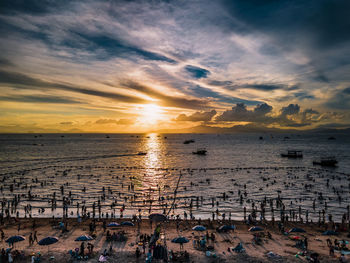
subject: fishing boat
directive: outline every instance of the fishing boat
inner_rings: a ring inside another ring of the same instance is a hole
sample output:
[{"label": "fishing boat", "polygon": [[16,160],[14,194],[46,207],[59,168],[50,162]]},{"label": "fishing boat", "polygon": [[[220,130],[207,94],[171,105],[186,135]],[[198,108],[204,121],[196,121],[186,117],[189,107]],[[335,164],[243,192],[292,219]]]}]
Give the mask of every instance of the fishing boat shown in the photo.
[{"label": "fishing boat", "polygon": [[207,154],[207,150],[204,148],[201,148],[197,149],[197,151],[192,152],[193,154],[202,155],[206,155]]},{"label": "fishing boat", "polygon": [[323,157],[319,159],[321,160],[317,160],[313,161],[313,164],[316,165],[327,166],[332,167],[336,166],[336,165],[338,162],[334,156],[330,156],[332,157]]},{"label": "fishing boat", "polygon": [[296,150],[288,150],[288,152],[286,153],[281,153],[282,158],[283,157],[294,158],[302,158],[303,156],[302,151]]},{"label": "fishing boat", "polygon": [[192,139],[189,140],[186,140],[182,143],[184,144],[188,144],[193,143],[196,141]]}]

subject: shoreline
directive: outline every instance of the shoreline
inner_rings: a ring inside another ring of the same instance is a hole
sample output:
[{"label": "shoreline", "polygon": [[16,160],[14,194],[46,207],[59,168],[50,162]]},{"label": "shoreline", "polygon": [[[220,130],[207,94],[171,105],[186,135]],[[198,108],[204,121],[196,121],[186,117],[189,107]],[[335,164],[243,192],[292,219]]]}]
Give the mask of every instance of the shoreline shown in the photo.
[{"label": "shoreline", "polygon": [[[184,236],[190,241],[184,245],[184,249],[189,253],[190,262],[297,262],[301,260],[294,257],[302,250],[294,247],[297,241],[293,241],[290,237],[299,236],[302,240],[307,237],[309,251],[315,252],[319,254],[322,262],[338,262],[340,254],[335,253],[335,257],[329,257],[329,251],[325,239],[330,238],[333,242],[335,238],[339,240],[348,240],[348,229],[337,236],[325,236],[321,234],[326,228],[330,229],[331,223],[320,226],[316,223],[285,222],[283,227],[287,230],[294,227],[303,228],[307,233],[295,233],[284,236],[279,229],[278,223],[267,222],[255,224],[265,229],[261,233],[261,244],[256,244],[253,239],[253,233],[247,230],[254,225],[248,225],[241,221],[217,220],[170,220],[161,224],[161,235],[168,249],[176,252],[180,251],[179,244],[175,244],[170,241],[177,236]],[[112,244],[112,253],[108,258],[107,262],[137,262],[135,253],[139,238],[141,234],[151,235],[157,225],[148,219],[142,219],[138,228],[137,222],[132,226],[103,229],[103,220],[107,223],[114,222],[131,221],[130,218],[107,219],[96,220],[96,230],[90,233],[89,229],[92,219],[85,219],[80,224],[76,218],[68,218],[63,220],[67,226],[67,232],[63,232],[57,228],[62,219],[30,218],[14,218],[9,222],[5,219],[5,224],[0,226],[5,234],[5,239],[12,235],[24,235],[27,240],[16,243],[15,248],[25,253],[25,260],[16,262],[28,262],[31,253],[40,251],[42,255],[42,262],[48,262],[52,254],[58,262],[67,262],[71,259],[68,251],[79,247],[80,243],[73,240],[81,234],[92,234],[95,238],[91,242],[94,246],[94,255],[88,262],[98,262],[99,255]],[[215,233],[215,242],[209,239],[208,244],[213,246],[216,258],[206,256],[205,251],[196,249],[193,242],[206,235],[206,231],[200,232],[191,229],[199,223],[207,228],[208,234]],[[39,240],[47,236],[55,236],[60,240],[48,248],[35,244],[29,247],[28,236],[36,230]],[[112,232],[125,231],[127,242],[106,242],[106,234],[108,230]],[[236,230],[225,233],[220,233],[215,229],[224,224],[232,224],[236,225]],[[231,250],[241,242],[245,249],[245,253],[236,253]],[[142,252],[138,262],[144,262],[146,256]],[[2,240],[0,248],[8,248],[7,244]],[[267,252],[273,252],[273,257],[267,257]],[[271,239],[265,236],[269,231]],[[35,220],[35,228],[32,227]],[[350,261],[350,256],[346,256]]]}]

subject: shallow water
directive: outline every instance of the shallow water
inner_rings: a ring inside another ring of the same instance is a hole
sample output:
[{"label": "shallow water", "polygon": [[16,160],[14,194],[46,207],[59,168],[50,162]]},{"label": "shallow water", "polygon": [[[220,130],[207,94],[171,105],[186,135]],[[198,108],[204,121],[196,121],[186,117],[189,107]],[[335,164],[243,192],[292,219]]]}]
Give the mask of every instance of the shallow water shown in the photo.
[{"label": "shallow water", "polygon": [[[127,207],[123,216],[129,216],[137,212],[140,207],[143,216],[155,211],[162,212],[165,207],[170,207],[175,188],[181,174],[177,196],[175,213],[183,215],[184,210],[189,214],[191,198],[194,217],[209,218],[217,208],[220,213],[231,214],[234,219],[242,219],[244,205],[249,210],[254,202],[259,207],[258,201],[265,199],[275,199],[280,195],[288,212],[290,208],[297,212],[300,205],[303,213],[308,210],[310,219],[318,220],[318,212],[327,206],[326,215],[332,213],[338,222],[349,203],[350,138],[346,135],[336,134],[336,140],[328,140],[329,134],[273,135],[262,135],[264,140],[258,140],[261,135],[203,134],[170,134],[164,135],[152,134],[144,135],[110,134],[108,139],[105,134],[46,134],[42,135],[24,134],[22,135],[0,135],[0,165],[3,190],[0,194],[0,198],[8,200],[16,194],[22,194],[19,210],[20,216],[24,216],[23,206],[29,203],[33,206],[31,216],[62,216],[62,209],[58,208],[52,211],[49,201],[55,191],[58,200],[63,200],[60,188],[64,183],[64,197],[70,194],[72,203],[69,208],[69,212],[76,216],[76,204],[84,201],[90,212],[93,201],[97,202],[103,193],[102,188],[105,187],[105,200],[101,201],[103,214],[114,212],[118,217],[120,208],[123,204]],[[312,160],[324,155],[334,155],[339,162],[338,167],[326,169],[312,165]],[[280,153],[289,149],[303,150],[303,159],[290,159],[280,157]],[[193,155],[192,151],[204,147],[209,151],[206,156]],[[184,145],[183,140],[194,139],[195,143]],[[35,197],[29,201],[27,197],[29,189]],[[38,215],[38,207],[46,207],[45,212]],[[313,210],[312,205],[314,198],[317,209]],[[243,203],[240,202],[239,190],[243,196]],[[13,192],[10,191],[10,184],[14,184]],[[267,218],[271,215],[267,205]],[[62,206],[62,201],[57,201],[58,207]],[[142,151],[148,155],[136,155]],[[318,198],[321,191],[324,200]],[[111,203],[117,204],[111,209]],[[311,185],[307,190],[305,184]],[[339,203],[338,196],[343,197]],[[327,178],[330,184],[327,188]],[[87,191],[81,191],[85,186]],[[274,216],[280,216],[277,211]],[[154,200],[150,206],[150,199]],[[222,194],[226,195],[225,201]]]}]

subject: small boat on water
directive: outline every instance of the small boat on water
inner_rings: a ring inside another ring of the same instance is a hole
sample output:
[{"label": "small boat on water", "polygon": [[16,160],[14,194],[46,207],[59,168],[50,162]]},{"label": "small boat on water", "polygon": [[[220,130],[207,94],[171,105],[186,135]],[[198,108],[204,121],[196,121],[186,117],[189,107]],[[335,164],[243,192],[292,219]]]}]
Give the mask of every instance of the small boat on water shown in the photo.
[{"label": "small boat on water", "polygon": [[206,155],[207,154],[207,150],[204,148],[201,148],[197,149],[197,151],[192,152],[193,154],[202,155]]},{"label": "small boat on water", "polygon": [[148,153],[144,152],[138,152],[137,155],[146,155]]},{"label": "small boat on water", "polygon": [[332,157],[323,157],[319,159],[321,160],[317,160],[313,161],[313,164],[316,165],[327,166],[331,167],[335,167],[338,162],[334,156],[330,156]]},{"label": "small boat on water", "polygon": [[196,141],[192,139],[189,140],[186,140],[182,143],[184,144],[188,144],[193,143]]},{"label": "small boat on water", "polygon": [[302,151],[298,150],[288,150],[288,152],[286,153],[281,153],[282,158],[283,157],[294,158],[303,158],[303,156]]},{"label": "small boat on water", "polygon": [[328,137],[328,140],[336,140],[336,138],[332,136]]}]

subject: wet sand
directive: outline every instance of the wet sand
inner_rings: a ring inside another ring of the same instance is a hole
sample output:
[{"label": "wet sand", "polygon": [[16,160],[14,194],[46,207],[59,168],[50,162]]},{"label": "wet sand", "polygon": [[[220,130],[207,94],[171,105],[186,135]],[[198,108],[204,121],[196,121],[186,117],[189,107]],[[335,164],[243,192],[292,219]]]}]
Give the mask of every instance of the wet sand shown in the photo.
[{"label": "wet sand", "polygon": [[[225,233],[218,233],[215,229],[219,226],[229,222],[203,220],[199,222],[206,227],[209,233],[215,232],[216,238],[214,244],[210,239],[207,245],[213,245],[217,258],[207,257],[204,251],[200,251],[194,247],[193,241],[197,238],[206,234],[206,232],[193,231],[192,227],[198,224],[198,220],[180,220],[178,232],[175,219],[161,224],[161,237],[164,233],[164,240],[168,249],[178,252],[180,248],[179,244],[171,243],[172,239],[180,235],[189,239],[188,243],[184,244],[183,250],[189,252],[190,258],[189,262],[292,262],[307,261],[302,257],[296,258],[295,255],[302,250],[294,247],[296,242],[291,240],[290,236],[308,237],[308,251],[320,253],[321,262],[339,262],[340,253],[335,253],[335,257],[328,257],[329,249],[326,242],[326,238],[342,240],[348,240],[346,232],[342,232],[337,236],[323,236],[322,233],[326,227],[315,224],[305,224],[293,222],[284,223],[285,230],[295,227],[300,227],[306,230],[306,233],[297,233],[286,236],[279,231],[277,223],[268,222],[258,225],[271,233],[272,238],[262,238],[262,244],[258,245],[253,242],[253,233],[248,231],[250,226],[242,222],[236,221],[230,222],[236,225],[236,230]],[[89,233],[89,225],[93,219],[87,219],[80,223],[74,218],[67,219],[68,227],[68,232],[63,233],[57,228],[60,219],[35,218],[38,241],[47,236],[56,236],[60,241],[50,246],[39,246],[35,241],[34,245],[29,246],[29,234],[34,232],[32,227],[33,219],[13,219],[5,220],[5,224],[1,227],[5,234],[5,239],[16,234],[25,236],[26,240],[15,244],[15,249],[24,252],[25,258],[14,262],[30,262],[30,253],[42,252],[42,262],[70,262],[68,251],[80,247],[80,242],[74,241],[78,236]],[[124,230],[128,239],[124,242],[107,242],[101,219],[96,221],[95,239],[89,242],[94,245],[94,256],[87,262],[98,262],[99,255],[112,244],[113,250],[112,255],[108,257],[107,262],[146,262],[144,253],[137,261],[135,254],[139,234],[153,234],[155,223],[151,225],[149,220],[143,219],[138,232],[138,225],[106,229],[112,232]],[[231,250],[241,241],[246,253],[236,253]],[[271,251],[280,256],[275,258],[268,258],[266,254]],[[113,219],[106,222],[121,222],[129,219]],[[6,249],[9,245],[2,241],[0,247]],[[51,255],[56,258],[50,260]],[[20,224],[20,229],[18,232],[18,224]],[[350,256],[346,256],[349,261]]]}]

